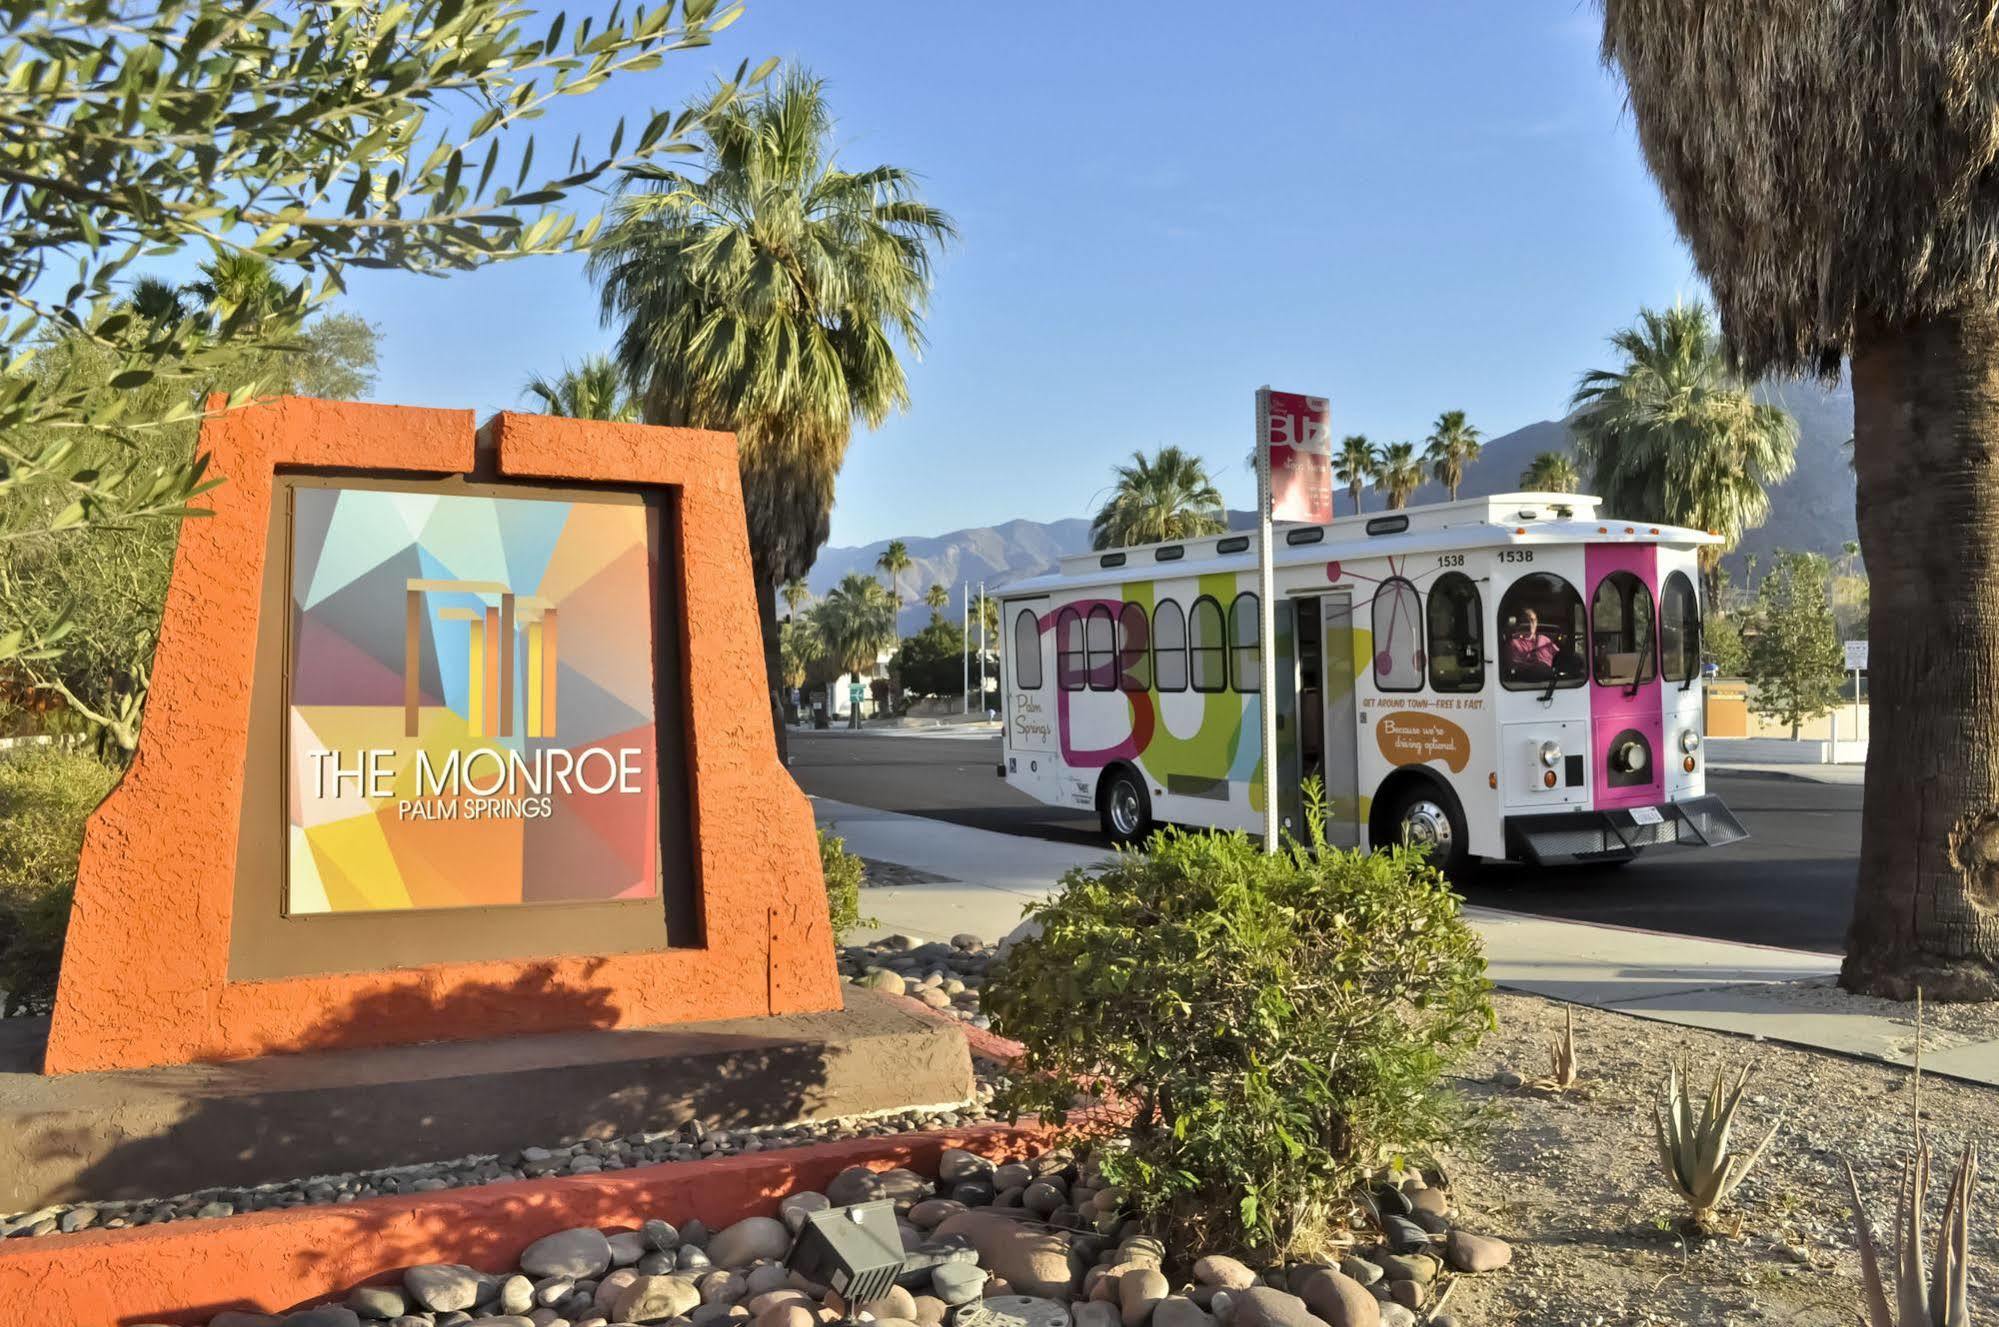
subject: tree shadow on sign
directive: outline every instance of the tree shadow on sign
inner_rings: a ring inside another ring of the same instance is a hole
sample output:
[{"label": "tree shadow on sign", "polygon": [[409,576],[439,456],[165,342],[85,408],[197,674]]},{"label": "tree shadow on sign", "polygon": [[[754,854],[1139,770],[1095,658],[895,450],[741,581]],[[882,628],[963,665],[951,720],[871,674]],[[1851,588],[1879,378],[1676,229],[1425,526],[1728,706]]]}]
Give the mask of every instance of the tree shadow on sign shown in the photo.
[{"label": "tree shadow on sign", "polygon": [[[553,964],[533,964],[510,981],[470,984],[440,994],[417,986],[361,996],[300,1039],[313,1050],[246,1061],[94,1076],[90,1108],[41,1112],[24,1152],[45,1161],[93,1156],[50,1200],[140,1199],[488,1155],[669,1130],[693,1119],[728,1129],[811,1118],[828,1110],[828,1043],[803,1034],[794,1020],[747,1019],[653,1028],[617,1029],[615,993],[602,985],[560,980]],[[540,1232],[644,1216],[630,1194],[615,1184],[598,1195],[599,1176],[557,1185],[574,1190],[555,1203],[500,1183],[479,1191],[478,1208],[504,1224],[475,1230],[425,1228],[408,1200],[383,1199],[399,1216],[386,1238],[380,1212],[342,1219],[356,1237],[284,1249],[283,1256],[318,1283],[356,1284],[415,1261],[443,1235],[462,1256],[489,1252],[498,1266]],[[354,1049],[393,1027],[464,1028],[485,1039]],[[236,1302],[191,1309],[162,1285],[160,1301],[131,1322],[200,1322]],[[495,1033],[522,1022],[583,1029],[503,1037]],[[148,1105],[108,1117],[105,1093]],[[675,1168],[669,1166],[605,1175],[616,1180]],[[55,1105],[71,1080],[51,1080]],[[248,1236],[259,1217],[239,1218]]]}]

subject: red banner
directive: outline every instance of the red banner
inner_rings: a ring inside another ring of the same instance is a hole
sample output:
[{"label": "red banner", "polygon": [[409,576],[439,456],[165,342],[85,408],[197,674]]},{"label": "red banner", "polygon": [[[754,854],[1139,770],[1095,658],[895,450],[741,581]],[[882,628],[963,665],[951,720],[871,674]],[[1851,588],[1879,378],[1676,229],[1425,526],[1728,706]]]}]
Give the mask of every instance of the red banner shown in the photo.
[{"label": "red banner", "polygon": [[1266,450],[1270,479],[1271,516],[1273,520],[1321,524],[1333,520],[1333,481],[1328,399],[1266,389],[1259,393],[1262,421],[1260,445]]}]

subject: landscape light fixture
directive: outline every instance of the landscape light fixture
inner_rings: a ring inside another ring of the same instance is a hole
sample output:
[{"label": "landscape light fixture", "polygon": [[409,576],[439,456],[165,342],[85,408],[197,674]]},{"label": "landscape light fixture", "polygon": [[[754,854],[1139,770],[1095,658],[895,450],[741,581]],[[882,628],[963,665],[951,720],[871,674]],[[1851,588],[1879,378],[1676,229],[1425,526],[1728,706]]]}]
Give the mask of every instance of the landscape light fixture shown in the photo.
[{"label": "landscape light fixture", "polygon": [[904,1252],[892,1201],[878,1200],[809,1213],[786,1260],[785,1267],[807,1280],[829,1286],[839,1293],[849,1310],[886,1296],[904,1267]]}]

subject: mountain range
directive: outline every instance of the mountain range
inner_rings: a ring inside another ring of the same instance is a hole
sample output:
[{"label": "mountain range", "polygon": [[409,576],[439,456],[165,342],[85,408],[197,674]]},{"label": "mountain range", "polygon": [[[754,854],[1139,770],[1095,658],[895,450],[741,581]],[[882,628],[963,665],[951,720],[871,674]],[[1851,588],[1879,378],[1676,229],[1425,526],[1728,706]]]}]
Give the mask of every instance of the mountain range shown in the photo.
[{"label": "mountain range", "polygon": [[[1848,383],[1832,387],[1796,382],[1768,382],[1758,394],[1788,410],[1799,422],[1799,440],[1793,474],[1771,491],[1770,514],[1764,524],[1748,532],[1723,564],[1740,584],[1745,557],[1756,556],[1766,563],[1775,549],[1806,550],[1838,557],[1845,542],[1855,539],[1854,480],[1845,446],[1852,434],[1852,395]],[[1084,516],[1044,522],[1021,519],[933,536],[902,535],[913,565],[903,574],[903,631],[919,630],[930,614],[917,598],[927,586],[940,582],[952,591],[950,614],[955,620],[962,611],[961,583],[985,581],[988,590],[1053,569],[1060,557],[1089,549],[1089,520]],[[1479,459],[1467,469],[1459,497],[1476,497],[1519,489],[1521,472],[1542,451],[1574,452],[1567,425],[1562,420],[1542,420],[1486,441]],[[817,597],[851,571],[871,573],[888,540],[863,545],[823,547],[807,581]],[[1444,490],[1432,481],[1418,490],[1411,503],[1443,501]],[[1254,526],[1253,512],[1229,511],[1231,529]],[[1348,497],[1343,489],[1336,494],[1336,506],[1344,515]],[[1382,504],[1370,490],[1363,500],[1370,511]]]}]

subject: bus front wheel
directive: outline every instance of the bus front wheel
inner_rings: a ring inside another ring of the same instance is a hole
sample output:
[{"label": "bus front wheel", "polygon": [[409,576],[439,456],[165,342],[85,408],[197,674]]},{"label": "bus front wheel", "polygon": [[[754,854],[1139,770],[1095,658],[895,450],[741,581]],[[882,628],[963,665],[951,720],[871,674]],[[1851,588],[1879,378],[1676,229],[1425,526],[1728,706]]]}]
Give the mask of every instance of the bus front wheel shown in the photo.
[{"label": "bus front wheel", "polygon": [[1116,844],[1135,844],[1141,842],[1152,830],[1151,811],[1148,794],[1142,779],[1130,767],[1122,767],[1111,774],[1105,782],[1099,799],[1101,823],[1105,836]]},{"label": "bus front wheel", "polygon": [[1427,849],[1430,863],[1448,876],[1456,877],[1469,863],[1468,834],[1461,812],[1453,801],[1429,788],[1418,786],[1405,793],[1397,805],[1390,822],[1398,842]]}]

